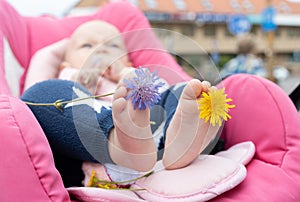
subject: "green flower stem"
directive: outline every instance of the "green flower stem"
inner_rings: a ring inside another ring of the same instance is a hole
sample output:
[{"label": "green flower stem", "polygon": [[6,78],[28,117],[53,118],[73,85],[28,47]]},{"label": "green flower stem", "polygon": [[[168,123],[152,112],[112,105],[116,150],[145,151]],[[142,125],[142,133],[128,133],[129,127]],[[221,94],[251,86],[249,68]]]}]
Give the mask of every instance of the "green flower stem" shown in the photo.
[{"label": "green flower stem", "polygon": [[153,171],[151,171],[147,173],[146,174],[139,177],[135,178],[131,180],[124,181],[118,182],[113,181],[101,180],[97,179],[97,182],[103,184],[101,183],[106,184],[113,184],[117,185],[131,183],[129,182],[134,182],[138,180],[149,176],[155,172]]},{"label": "green flower stem", "polygon": [[[33,106],[53,106],[60,110],[61,111],[62,111],[62,107],[65,103],[66,104],[70,103],[84,100],[93,98],[97,98],[95,99],[108,96],[115,94],[113,93],[108,93],[106,94],[100,95],[96,95],[83,98],[79,98],[68,101],[57,100],[53,103],[38,103],[28,102],[24,101],[25,104]],[[150,124],[155,125],[156,123],[154,121],[150,121]]]},{"label": "green flower stem", "polygon": [[115,94],[113,93],[109,93],[107,94],[91,96],[83,98],[79,98],[68,101],[66,101],[58,100],[53,103],[40,103],[26,102],[27,101],[23,102],[28,105],[37,106],[53,106],[58,108],[61,109],[62,105],[70,103],[84,100],[94,98],[99,98],[109,96]]},{"label": "green flower stem", "polygon": [[99,95],[91,96],[83,98],[79,98],[71,100],[72,101],[66,101],[60,103],[62,104],[67,104],[71,102],[75,102],[84,100],[92,98],[100,98],[112,95],[115,93],[106,93],[108,94]]}]

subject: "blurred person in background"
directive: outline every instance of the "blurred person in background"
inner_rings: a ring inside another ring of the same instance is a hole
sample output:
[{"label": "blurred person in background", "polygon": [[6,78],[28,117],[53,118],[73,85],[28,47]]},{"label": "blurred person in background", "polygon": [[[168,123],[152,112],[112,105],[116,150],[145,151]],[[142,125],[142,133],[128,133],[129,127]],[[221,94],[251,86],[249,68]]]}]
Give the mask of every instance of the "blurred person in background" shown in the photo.
[{"label": "blurred person in background", "polygon": [[266,77],[268,76],[267,71],[264,66],[262,59],[256,56],[256,45],[253,36],[249,34],[245,34],[237,36],[237,56],[227,62],[224,66],[221,71],[221,77],[224,78],[230,75],[240,73],[254,74],[259,76]]}]

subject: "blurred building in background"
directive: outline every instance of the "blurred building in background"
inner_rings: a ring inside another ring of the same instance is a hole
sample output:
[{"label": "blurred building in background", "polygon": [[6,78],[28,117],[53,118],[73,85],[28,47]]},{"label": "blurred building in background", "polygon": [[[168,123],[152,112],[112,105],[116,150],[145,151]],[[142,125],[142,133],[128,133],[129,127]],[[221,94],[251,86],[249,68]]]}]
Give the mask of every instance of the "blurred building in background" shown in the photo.
[{"label": "blurred building in background", "polygon": [[[199,58],[206,51],[216,62],[217,66],[222,67],[223,64],[236,54],[236,39],[233,33],[228,30],[228,23],[232,16],[239,14],[246,16],[250,23],[249,32],[255,35],[257,45],[258,53],[263,59],[267,55],[266,51],[269,50],[270,43],[267,32],[262,31],[262,12],[269,4],[276,10],[276,14],[273,19],[276,26],[272,42],[272,46],[274,53],[274,66],[283,66],[292,71],[300,72],[300,3],[293,2],[293,0],[201,0],[127,0],[142,10],[151,23],[154,28],[158,28],[157,33],[159,37],[164,43],[167,49],[179,58],[183,57],[195,65],[201,65]],[[74,13],[86,10],[92,10],[109,2],[109,0],[82,0],[72,12]],[[197,46],[188,44],[180,35],[173,34],[173,32],[182,34],[191,40],[196,42]]]}]

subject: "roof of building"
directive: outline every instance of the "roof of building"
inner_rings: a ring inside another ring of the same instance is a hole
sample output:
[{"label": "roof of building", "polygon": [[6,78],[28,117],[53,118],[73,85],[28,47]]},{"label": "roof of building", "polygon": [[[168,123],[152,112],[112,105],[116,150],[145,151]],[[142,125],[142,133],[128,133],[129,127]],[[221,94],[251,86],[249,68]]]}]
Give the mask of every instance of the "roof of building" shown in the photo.
[{"label": "roof of building", "polygon": [[209,22],[227,22],[230,17],[234,14],[247,14],[252,24],[257,24],[261,23],[261,12],[268,6],[272,6],[276,11],[275,22],[279,25],[300,26],[300,0],[83,0],[76,6],[80,7],[90,6],[101,6],[109,2],[118,1],[128,1],[130,2],[142,10],[150,21],[192,21],[200,23]]},{"label": "roof of building", "polygon": [[[237,13],[252,14],[256,14],[261,13],[264,8],[268,5],[268,0],[128,0],[144,11],[175,13],[182,12],[200,12],[223,13],[230,14]],[[295,0],[270,0],[271,5],[275,7],[277,12],[281,14],[300,14],[300,0],[298,4]]]}]

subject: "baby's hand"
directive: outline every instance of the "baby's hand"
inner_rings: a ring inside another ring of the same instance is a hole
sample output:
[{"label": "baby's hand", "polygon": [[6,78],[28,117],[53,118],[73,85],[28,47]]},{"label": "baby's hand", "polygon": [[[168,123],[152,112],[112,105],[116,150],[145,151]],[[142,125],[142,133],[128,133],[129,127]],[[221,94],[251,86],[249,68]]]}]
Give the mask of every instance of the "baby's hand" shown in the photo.
[{"label": "baby's hand", "polygon": [[135,77],[136,76],[135,72],[135,68],[131,67],[125,67],[127,68],[123,68],[120,73],[120,78],[119,82],[122,82],[122,80]]},{"label": "baby's hand", "polygon": [[92,93],[96,92],[98,81],[100,74],[99,70],[92,68],[83,68],[76,74],[74,74],[72,80],[75,81],[79,82],[81,84],[86,88]]},{"label": "baby's hand", "polygon": [[104,77],[114,82],[119,83],[123,78],[126,74],[130,72],[131,71],[127,70],[133,68],[129,66],[128,65],[123,63],[124,62],[117,60],[119,61],[116,61],[109,66],[107,68],[103,74],[103,78]]}]

